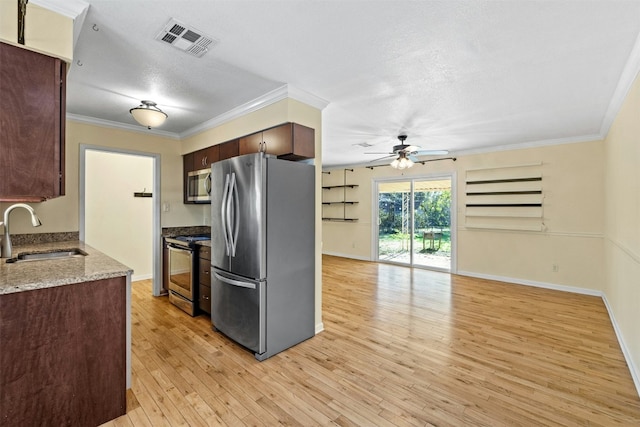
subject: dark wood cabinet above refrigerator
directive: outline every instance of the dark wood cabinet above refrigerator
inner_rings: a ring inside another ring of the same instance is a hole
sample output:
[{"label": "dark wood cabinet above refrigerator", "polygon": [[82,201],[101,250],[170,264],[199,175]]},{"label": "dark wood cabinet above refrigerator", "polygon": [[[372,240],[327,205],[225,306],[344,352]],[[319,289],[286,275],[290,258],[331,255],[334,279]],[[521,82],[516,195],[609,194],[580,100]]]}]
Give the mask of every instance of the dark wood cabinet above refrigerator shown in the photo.
[{"label": "dark wood cabinet above refrigerator", "polygon": [[277,126],[190,153],[183,156],[184,204],[207,203],[201,201],[197,202],[190,201],[188,197],[189,185],[189,173],[208,168],[215,162],[241,155],[262,152],[276,156],[281,159],[295,161],[315,158],[315,133],[314,129],[295,123],[285,123]]},{"label": "dark wood cabinet above refrigerator", "polygon": [[280,158],[287,160],[300,160],[314,158],[315,146],[314,130],[310,128],[294,123],[287,123],[240,138],[240,155],[253,153],[262,151],[268,154],[273,154]]}]

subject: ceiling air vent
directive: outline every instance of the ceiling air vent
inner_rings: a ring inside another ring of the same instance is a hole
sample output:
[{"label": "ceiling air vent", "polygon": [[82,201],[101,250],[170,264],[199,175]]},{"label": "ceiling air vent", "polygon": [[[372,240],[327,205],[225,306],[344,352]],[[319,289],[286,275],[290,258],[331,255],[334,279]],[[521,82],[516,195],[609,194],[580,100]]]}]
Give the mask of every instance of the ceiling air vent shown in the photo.
[{"label": "ceiling air vent", "polygon": [[217,41],[211,37],[203,34],[202,32],[192,27],[191,28],[175,19],[171,19],[158,34],[154,39],[167,43],[180,50],[197,57],[202,57]]}]

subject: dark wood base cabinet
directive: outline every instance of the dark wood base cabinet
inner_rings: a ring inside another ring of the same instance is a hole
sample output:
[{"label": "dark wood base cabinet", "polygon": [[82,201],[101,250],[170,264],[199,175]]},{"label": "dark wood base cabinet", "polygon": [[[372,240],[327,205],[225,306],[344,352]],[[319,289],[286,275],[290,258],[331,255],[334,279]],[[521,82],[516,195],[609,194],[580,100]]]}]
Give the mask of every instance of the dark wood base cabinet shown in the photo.
[{"label": "dark wood base cabinet", "polygon": [[126,413],[126,277],[115,278],[10,294],[0,295],[0,426],[96,426]]},{"label": "dark wood base cabinet", "polygon": [[211,247],[205,246],[199,246],[198,268],[199,294],[198,303],[200,311],[210,315],[211,313]]}]

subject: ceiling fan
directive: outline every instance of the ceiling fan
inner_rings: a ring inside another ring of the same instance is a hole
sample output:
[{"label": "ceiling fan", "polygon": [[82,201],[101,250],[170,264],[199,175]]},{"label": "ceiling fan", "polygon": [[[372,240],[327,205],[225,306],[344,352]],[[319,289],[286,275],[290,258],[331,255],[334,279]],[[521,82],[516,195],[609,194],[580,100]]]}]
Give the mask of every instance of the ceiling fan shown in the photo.
[{"label": "ceiling fan", "polygon": [[365,154],[387,154],[387,156],[375,160],[383,159],[389,157],[397,157],[389,165],[397,169],[403,169],[412,167],[414,163],[420,161],[414,156],[421,155],[441,155],[448,154],[448,150],[420,150],[420,146],[409,145],[405,144],[408,135],[400,135],[397,137],[400,142],[400,144],[393,146],[392,152],[386,153],[382,153],[370,152]]}]

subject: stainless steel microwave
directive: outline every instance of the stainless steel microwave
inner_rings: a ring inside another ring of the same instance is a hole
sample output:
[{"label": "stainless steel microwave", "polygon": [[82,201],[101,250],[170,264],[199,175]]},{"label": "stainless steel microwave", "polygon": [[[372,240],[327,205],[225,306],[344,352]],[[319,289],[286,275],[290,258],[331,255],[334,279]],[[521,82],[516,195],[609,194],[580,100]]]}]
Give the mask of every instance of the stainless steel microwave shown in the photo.
[{"label": "stainless steel microwave", "polygon": [[187,190],[187,201],[198,203],[210,203],[211,179],[211,169],[204,169],[202,170],[193,171],[188,173]]}]

